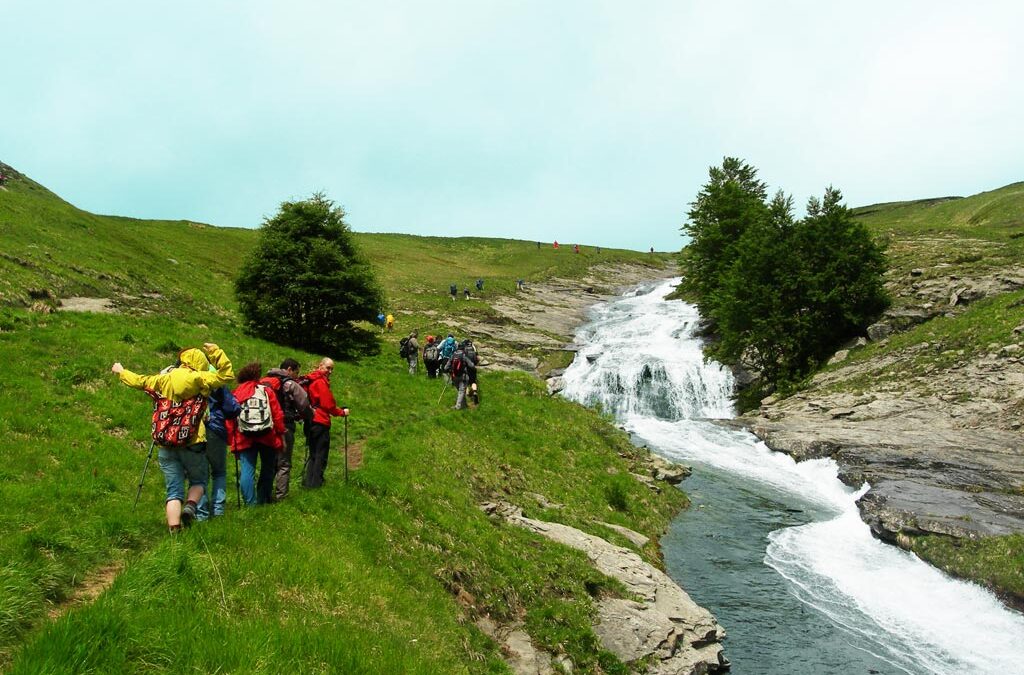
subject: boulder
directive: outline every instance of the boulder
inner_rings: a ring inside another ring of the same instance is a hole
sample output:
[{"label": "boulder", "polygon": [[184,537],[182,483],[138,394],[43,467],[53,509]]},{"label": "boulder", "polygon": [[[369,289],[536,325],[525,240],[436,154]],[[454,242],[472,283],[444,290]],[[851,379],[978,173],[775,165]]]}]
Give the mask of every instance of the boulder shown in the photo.
[{"label": "boulder", "polygon": [[620,525],[599,521],[596,523],[610,529],[620,534],[639,548],[643,548],[651,539],[642,534]]},{"label": "boulder", "polygon": [[886,338],[892,334],[892,329],[889,324],[882,322],[871,324],[867,329],[867,335],[869,340],[873,342],[877,342]]},{"label": "boulder", "polygon": [[849,354],[849,349],[843,349],[836,352],[833,356],[828,362],[828,365],[835,365],[840,363],[844,361],[848,358]]},{"label": "boulder", "polygon": [[633,598],[605,598],[598,603],[597,622],[594,629],[603,647],[625,662],[642,668],[641,672],[663,674],[694,675],[723,672],[728,666],[720,645],[726,634],[709,611],[696,604],[685,591],[663,572],[645,561],[635,552],[612,544],[598,537],[560,523],[547,522],[526,518],[517,507],[490,503],[481,507],[492,513],[503,513],[507,522],[583,552],[598,571],[621,582]]}]

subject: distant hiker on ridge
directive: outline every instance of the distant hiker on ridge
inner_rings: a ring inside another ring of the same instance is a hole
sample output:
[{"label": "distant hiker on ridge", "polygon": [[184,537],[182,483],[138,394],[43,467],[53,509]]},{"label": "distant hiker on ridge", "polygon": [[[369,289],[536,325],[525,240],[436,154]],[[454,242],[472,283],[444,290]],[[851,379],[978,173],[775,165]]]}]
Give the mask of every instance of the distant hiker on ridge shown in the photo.
[{"label": "distant hiker on ridge", "polygon": [[405,346],[405,351],[410,375],[415,375],[417,369],[419,354],[418,332],[413,330],[406,339]]},{"label": "distant hiker on ridge", "polygon": [[440,363],[440,348],[433,335],[426,336],[426,345],[424,346],[422,355],[425,368],[427,372],[427,377],[433,379],[437,377],[437,373]]},{"label": "distant hiker on ridge", "polygon": [[450,332],[440,345],[439,352],[440,358],[440,362],[439,366],[441,371],[445,373],[445,377],[450,379],[448,375],[448,370],[447,366],[448,362],[456,350],[457,342],[454,337]]}]

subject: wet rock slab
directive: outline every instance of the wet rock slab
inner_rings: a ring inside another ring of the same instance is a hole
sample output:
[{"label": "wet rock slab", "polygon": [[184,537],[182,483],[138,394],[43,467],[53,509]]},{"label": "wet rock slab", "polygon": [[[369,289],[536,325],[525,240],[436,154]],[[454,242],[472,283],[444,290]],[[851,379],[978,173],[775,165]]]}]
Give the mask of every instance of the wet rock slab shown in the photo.
[{"label": "wet rock slab", "polygon": [[606,598],[597,601],[598,621],[594,629],[603,646],[626,663],[644,665],[643,672],[665,675],[693,675],[721,672],[729,667],[720,645],[726,633],[709,611],[698,605],[668,575],[647,563],[634,551],[612,544],[601,538],[562,524],[537,520],[524,516],[520,507],[498,501],[482,505],[483,510],[510,523],[584,552],[599,571],[620,581],[636,599]]}]

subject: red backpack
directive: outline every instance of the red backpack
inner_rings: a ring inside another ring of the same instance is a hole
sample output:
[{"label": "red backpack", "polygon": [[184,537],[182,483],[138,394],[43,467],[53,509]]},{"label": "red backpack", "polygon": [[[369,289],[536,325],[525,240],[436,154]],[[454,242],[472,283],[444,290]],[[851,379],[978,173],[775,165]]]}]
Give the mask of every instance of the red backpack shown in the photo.
[{"label": "red backpack", "polygon": [[196,434],[198,427],[202,422],[207,403],[206,399],[201,393],[192,398],[177,402],[164,397],[152,390],[145,390],[154,399],[154,407],[152,419],[152,437],[155,443],[164,447],[181,447],[187,445],[189,440]]}]

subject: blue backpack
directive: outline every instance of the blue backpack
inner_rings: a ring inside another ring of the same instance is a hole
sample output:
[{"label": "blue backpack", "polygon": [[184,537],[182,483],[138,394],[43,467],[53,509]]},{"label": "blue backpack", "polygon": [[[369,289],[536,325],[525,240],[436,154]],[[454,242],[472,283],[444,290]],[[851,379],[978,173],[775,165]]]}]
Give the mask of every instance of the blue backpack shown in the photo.
[{"label": "blue backpack", "polygon": [[452,337],[448,337],[441,343],[440,352],[441,357],[446,359],[451,358],[456,348],[456,340]]}]

